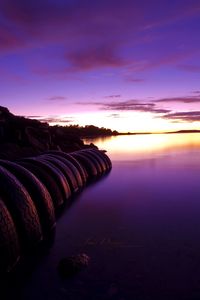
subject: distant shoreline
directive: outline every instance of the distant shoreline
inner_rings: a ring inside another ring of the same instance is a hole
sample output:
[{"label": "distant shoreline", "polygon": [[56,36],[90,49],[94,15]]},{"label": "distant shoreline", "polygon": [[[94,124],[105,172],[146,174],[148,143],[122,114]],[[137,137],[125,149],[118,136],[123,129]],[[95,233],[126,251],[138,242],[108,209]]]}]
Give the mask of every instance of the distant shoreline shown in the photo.
[{"label": "distant shoreline", "polygon": [[135,132],[119,133],[119,132],[116,134],[107,135],[85,136],[80,137],[83,139],[93,139],[113,136],[130,135],[142,135],[159,134],[177,134],[194,133],[200,133],[200,130],[179,130],[181,131],[164,132]]},{"label": "distant shoreline", "polygon": [[179,134],[183,133],[181,134],[186,133],[200,133],[200,130],[178,130],[180,131],[176,131],[162,132],[142,132],[132,133],[128,133],[126,134],[122,133],[122,135],[131,135],[146,134]]}]

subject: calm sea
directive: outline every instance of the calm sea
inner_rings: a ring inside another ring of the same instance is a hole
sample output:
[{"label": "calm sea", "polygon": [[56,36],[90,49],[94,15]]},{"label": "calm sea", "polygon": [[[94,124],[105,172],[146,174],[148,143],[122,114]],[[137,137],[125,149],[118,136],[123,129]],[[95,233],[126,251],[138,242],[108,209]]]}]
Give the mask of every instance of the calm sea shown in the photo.
[{"label": "calm sea", "polygon": [[[22,299],[65,299],[96,300],[101,299],[134,300],[157,299],[161,300],[182,299],[200,299],[200,134],[177,134],[155,135],[137,135],[112,137],[86,141],[96,143],[100,149],[106,149],[113,163],[113,169],[108,175],[98,182],[87,187],[67,212],[58,220],[56,239],[54,244],[47,255],[36,268],[21,295]],[[60,259],[66,256],[84,252],[91,257],[90,266],[74,278],[67,280],[60,280],[57,271],[57,265]]]}]

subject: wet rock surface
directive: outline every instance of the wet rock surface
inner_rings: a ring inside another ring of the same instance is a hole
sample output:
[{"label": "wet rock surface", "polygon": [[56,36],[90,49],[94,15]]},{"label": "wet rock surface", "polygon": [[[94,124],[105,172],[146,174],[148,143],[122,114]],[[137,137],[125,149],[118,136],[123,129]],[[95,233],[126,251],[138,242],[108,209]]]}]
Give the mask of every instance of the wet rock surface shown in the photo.
[{"label": "wet rock surface", "polygon": [[76,274],[88,266],[90,261],[90,257],[86,254],[85,253],[81,253],[73,256],[66,257],[60,260],[60,261],[58,265],[58,271],[60,276],[65,278],[70,277]]}]

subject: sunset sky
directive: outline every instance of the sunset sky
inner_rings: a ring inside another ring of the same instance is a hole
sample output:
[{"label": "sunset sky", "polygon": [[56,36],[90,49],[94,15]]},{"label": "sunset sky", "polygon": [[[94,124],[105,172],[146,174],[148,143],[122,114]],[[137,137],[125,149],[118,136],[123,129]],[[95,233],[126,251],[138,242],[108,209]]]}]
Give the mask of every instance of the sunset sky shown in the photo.
[{"label": "sunset sky", "polygon": [[12,113],[63,125],[74,124],[84,125],[89,124],[115,129],[119,131],[151,131],[158,132],[168,130],[191,129],[200,129],[200,0],[43,0],[0,0],[0,105],[8,107]]}]

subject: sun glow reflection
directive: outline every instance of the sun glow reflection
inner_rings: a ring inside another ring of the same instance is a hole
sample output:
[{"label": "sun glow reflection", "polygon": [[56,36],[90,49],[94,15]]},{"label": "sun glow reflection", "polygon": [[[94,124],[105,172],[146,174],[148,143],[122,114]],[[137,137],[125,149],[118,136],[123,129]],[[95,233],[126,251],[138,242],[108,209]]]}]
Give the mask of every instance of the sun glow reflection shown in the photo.
[{"label": "sun glow reflection", "polygon": [[200,150],[200,134],[196,133],[186,134],[151,134],[129,135],[125,135],[113,137],[101,138],[94,140],[85,140],[86,143],[94,142],[100,149],[107,149],[108,153],[112,160],[127,160],[147,158],[147,157],[151,156],[165,155],[170,153],[183,152],[187,151],[188,149],[193,150]]}]

